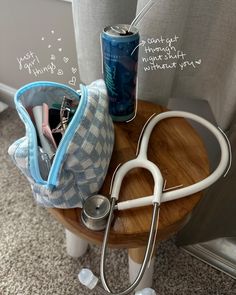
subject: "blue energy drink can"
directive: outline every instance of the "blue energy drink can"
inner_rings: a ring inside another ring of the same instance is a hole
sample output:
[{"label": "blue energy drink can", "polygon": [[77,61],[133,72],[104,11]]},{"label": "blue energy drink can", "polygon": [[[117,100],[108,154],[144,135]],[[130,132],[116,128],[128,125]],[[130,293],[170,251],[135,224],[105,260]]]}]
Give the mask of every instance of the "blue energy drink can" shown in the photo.
[{"label": "blue energy drink can", "polygon": [[102,34],[103,67],[104,76],[109,98],[109,111],[113,121],[119,121],[121,122],[129,120],[134,116],[136,103],[136,89],[137,75],[139,34],[138,29],[129,25],[115,25],[113,26],[109,26],[105,28]]}]

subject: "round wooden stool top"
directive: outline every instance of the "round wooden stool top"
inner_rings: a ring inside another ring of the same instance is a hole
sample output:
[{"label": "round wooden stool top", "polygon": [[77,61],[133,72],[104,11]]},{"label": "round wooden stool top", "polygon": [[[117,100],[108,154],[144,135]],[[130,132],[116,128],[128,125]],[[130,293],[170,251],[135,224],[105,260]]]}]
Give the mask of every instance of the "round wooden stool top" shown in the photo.
[{"label": "round wooden stool top", "polygon": [[[166,182],[165,189],[180,185],[185,187],[201,180],[208,176],[209,170],[207,155],[203,144],[199,136],[187,121],[182,118],[172,118],[161,121],[154,129],[150,139],[148,151],[148,159],[157,164]],[[147,120],[152,114],[166,111],[166,109],[155,104],[139,100],[137,114],[134,120],[128,123],[115,123],[115,144],[113,154],[108,172],[103,186],[100,193],[109,197],[110,186],[113,173],[118,165],[136,157],[137,146],[140,133]],[[146,245],[152,213],[152,206],[145,207],[115,212],[115,217],[113,226],[110,233],[109,245],[118,248],[122,247],[131,248],[137,248]],[[161,240],[166,238],[180,229],[184,224],[188,215],[201,198],[202,192],[191,196],[161,204],[159,225],[157,239]],[[124,179],[120,194],[119,201],[131,199],[139,197],[152,195],[153,189],[153,181],[152,176],[146,169],[133,169]],[[103,232],[95,232],[87,229],[81,222],[81,208],[73,209],[49,209],[49,212],[61,223],[72,232],[94,243],[101,243],[103,236]]]}]

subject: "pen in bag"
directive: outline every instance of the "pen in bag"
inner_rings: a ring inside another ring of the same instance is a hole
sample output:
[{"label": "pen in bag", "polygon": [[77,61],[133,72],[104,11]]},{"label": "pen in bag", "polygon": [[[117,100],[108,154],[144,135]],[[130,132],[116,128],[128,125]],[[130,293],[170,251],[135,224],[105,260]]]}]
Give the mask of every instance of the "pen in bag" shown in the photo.
[{"label": "pen in bag", "polygon": [[52,159],[52,158],[55,153],[55,151],[49,143],[46,137],[43,135],[42,126],[43,121],[42,116],[42,106],[34,106],[33,108],[33,112],[35,120],[37,130],[38,134],[41,144],[43,151],[48,154],[49,158]]}]

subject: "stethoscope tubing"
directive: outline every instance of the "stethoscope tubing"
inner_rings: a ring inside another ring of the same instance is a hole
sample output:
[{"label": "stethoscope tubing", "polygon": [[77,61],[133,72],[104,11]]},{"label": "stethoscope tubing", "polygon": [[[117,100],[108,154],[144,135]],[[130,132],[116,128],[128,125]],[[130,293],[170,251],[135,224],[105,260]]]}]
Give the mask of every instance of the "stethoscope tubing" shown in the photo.
[{"label": "stethoscope tubing", "polygon": [[[220,178],[226,169],[229,161],[229,148],[225,138],[220,130],[204,118],[188,112],[178,111],[168,111],[159,114],[152,118],[146,127],[141,140],[139,152],[137,158],[127,162],[118,169],[114,178],[111,195],[111,197],[118,199],[122,181],[127,172],[134,168],[140,167],[148,169],[151,172],[154,179],[154,191],[153,195],[131,200],[116,203],[116,209],[121,210],[151,205],[154,202],[165,202],[170,201],[200,192],[210,186]],[[163,181],[159,168],[147,159],[147,153],[149,140],[152,132],[157,123],[158,123],[162,120],[173,117],[178,117],[192,120],[197,122],[206,127],[216,138],[219,144],[221,152],[221,158],[217,167],[209,176],[195,184],[182,188],[171,191],[159,193],[162,191]],[[161,200],[157,199],[158,194]]]},{"label": "stethoscope tubing", "polygon": [[128,161],[122,165],[120,167],[117,171],[114,180],[111,194],[111,198],[116,198],[114,199],[118,200],[120,190],[122,182],[126,174],[131,170],[135,168],[144,168],[148,170],[149,170],[153,177],[154,181],[154,191],[152,197],[152,202],[160,203],[163,185],[163,179],[160,171],[158,167],[152,162],[147,159],[139,157],[136,157],[138,158]]}]

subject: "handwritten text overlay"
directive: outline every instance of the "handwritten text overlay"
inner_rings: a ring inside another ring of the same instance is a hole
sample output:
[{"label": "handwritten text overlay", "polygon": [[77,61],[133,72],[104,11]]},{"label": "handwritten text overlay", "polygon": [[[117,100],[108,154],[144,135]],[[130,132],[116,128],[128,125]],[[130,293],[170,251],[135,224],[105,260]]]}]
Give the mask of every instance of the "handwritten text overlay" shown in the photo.
[{"label": "handwritten text overlay", "polygon": [[192,60],[188,58],[186,53],[181,50],[178,50],[177,48],[179,37],[175,35],[174,37],[168,38],[163,38],[163,35],[159,38],[147,38],[144,42],[144,50],[145,56],[140,57],[143,64],[144,71],[152,71],[172,69],[178,69],[183,70],[187,67],[195,68],[201,64],[201,59]]},{"label": "handwritten text overlay", "polygon": [[49,63],[49,64],[42,66],[40,65],[40,61],[38,57],[35,53],[30,50],[22,57],[17,58],[17,59],[19,66],[19,70],[26,70],[30,75],[32,74],[36,77],[41,74],[48,72],[51,74],[53,74],[56,68],[56,65],[52,62]]}]

